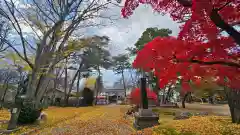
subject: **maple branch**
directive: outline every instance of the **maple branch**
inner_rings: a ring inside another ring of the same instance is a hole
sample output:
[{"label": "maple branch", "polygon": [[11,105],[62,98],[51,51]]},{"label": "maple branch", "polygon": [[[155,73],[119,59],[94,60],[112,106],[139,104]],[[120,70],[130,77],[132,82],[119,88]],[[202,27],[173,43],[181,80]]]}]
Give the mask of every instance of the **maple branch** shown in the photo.
[{"label": "maple branch", "polygon": [[219,11],[223,9],[225,7],[233,1],[230,0],[229,1],[224,4],[224,5],[217,9]]},{"label": "maple branch", "polygon": [[210,17],[214,24],[218,27],[226,31],[235,41],[239,46],[240,44],[240,33],[230,25],[224,21],[218,12],[218,10],[217,9],[213,9],[210,15]]},{"label": "maple branch", "polygon": [[238,63],[231,62],[219,61],[212,61],[206,62],[198,60],[190,60],[189,62],[193,63],[197,63],[203,65],[223,65],[233,67],[240,68],[240,64]]},{"label": "maple branch", "polygon": [[222,60],[214,61],[207,61],[209,62],[194,59],[192,58],[187,60],[179,59],[175,56],[173,56],[173,57],[175,61],[176,62],[180,63],[185,62],[195,63],[203,65],[222,65],[232,67],[240,68],[240,63],[233,62],[221,61]]},{"label": "maple branch", "polygon": [[190,0],[177,0],[182,6],[187,7],[191,7],[192,5],[192,1]]},{"label": "maple branch", "polygon": [[[219,13],[218,14],[219,9],[214,9],[213,7],[211,14],[210,13],[210,18],[215,25],[228,33],[235,41],[239,46],[240,44],[240,33],[229,24],[223,20]],[[182,6],[191,8],[192,6],[192,1],[190,0],[177,0]],[[226,3],[225,5],[229,4],[230,3]],[[223,8],[226,6],[221,7]]]}]

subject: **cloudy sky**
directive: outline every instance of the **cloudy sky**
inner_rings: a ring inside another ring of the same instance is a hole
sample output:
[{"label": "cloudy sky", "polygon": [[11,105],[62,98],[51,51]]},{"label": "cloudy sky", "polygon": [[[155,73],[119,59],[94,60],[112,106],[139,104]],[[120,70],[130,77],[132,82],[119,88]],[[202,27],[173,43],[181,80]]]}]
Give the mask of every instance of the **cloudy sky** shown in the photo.
[{"label": "cloudy sky", "polygon": [[[132,16],[131,16],[127,19],[122,18],[120,13],[121,9],[121,8],[116,7],[113,9],[111,9],[111,13],[118,15],[119,15],[119,19],[118,20],[113,23],[115,24],[100,29],[96,29],[93,33],[100,35],[106,35],[110,37],[111,41],[111,45],[110,49],[112,54],[115,55],[126,52],[125,49],[134,45],[134,44],[145,30],[145,29],[150,27],[167,28],[171,29],[173,32],[173,36],[177,35],[179,31],[179,24],[178,24],[171,19],[168,15],[162,16],[161,15],[157,13],[153,13],[151,7],[143,5],[141,5],[141,6],[137,8]],[[106,70],[103,77],[106,85],[111,85],[119,77],[115,75],[112,71]]]},{"label": "cloudy sky", "polygon": [[[112,55],[116,55],[127,52],[125,50],[125,49],[134,45],[134,44],[145,30],[146,29],[150,27],[167,28],[171,29],[173,32],[173,36],[177,35],[179,31],[179,24],[175,23],[168,15],[163,16],[157,13],[153,12],[151,7],[145,5],[141,5],[135,10],[134,14],[127,19],[122,18],[121,15],[121,8],[116,6],[111,6],[111,8],[103,13],[102,14],[106,16],[112,15],[116,16],[113,18],[119,18],[116,20],[114,20],[113,24],[109,24],[104,27],[98,28],[89,28],[83,31],[86,36],[91,35],[104,35],[110,37],[111,43],[110,41],[110,46],[109,48]],[[119,77],[119,76],[114,75],[113,71],[107,70],[103,70],[103,77],[105,85],[109,86],[113,84]],[[28,28],[24,26],[24,32],[27,32],[32,31],[31,28]],[[123,1],[121,5],[123,5],[124,1],[124,0]],[[15,0],[16,2],[19,0]],[[129,73],[124,73],[127,74]]]}]

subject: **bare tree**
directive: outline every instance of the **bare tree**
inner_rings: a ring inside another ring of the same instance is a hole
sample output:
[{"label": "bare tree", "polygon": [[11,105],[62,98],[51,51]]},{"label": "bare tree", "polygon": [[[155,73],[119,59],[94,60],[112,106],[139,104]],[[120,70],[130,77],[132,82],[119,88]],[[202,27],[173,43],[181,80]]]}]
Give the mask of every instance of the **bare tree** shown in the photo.
[{"label": "bare tree", "polygon": [[[15,40],[8,40],[7,43],[18,55],[22,59],[26,62],[31,69],[28,74],[30,74],[26,89],[26,95],[22,97],[26,103],[32,106],[36,109],[40,108],[42,98],[44,94],[46,86],[51,78],[47,76],[53,72],[55,65],[71,53],[77,47],[82,47],[86,42],[69,42],[75,37],[71,37],[71,35],[76,34],[76,30],[83,28],[102,25],[98,19],[111,19],[101,13],[107,9],[109,4],[113,2],[109,1],[95,0],[61,0],[57,1],[53,0],[30,0],[32,1],[20,0],[16,1],[10,0],[3,0],[0,4],[0,14],[10,25],[13,29],[13,33],[16,37]],[[19,106],[13,118],[15,118],[10,122],[17,121],[21,108],[25,106]],[[32,60],[29,56],[30,53],[34,54],[34,58]],[[31,29],[31,32],[26,32],[25,28]],[[15,128],[14,123],[13,126],[9,126],[9,129]]]},{"label": "bare tree", "polygon": [[8,49],[10,47],[6,44],[7,38],[7,37],[9,33],[10,28],[7,22],[2,19],[2,17],[0,17],[0,58],[3,58],[4,56],[2,53]]},{"label": "bare tree", "polygon": [[1,89],[0,94],[1,92],[0,99],[0,109],[3,106],[5,97],[9,89],[16,90],[15,86],[19,80],[19,74],[15,71],[12,70],[8,68],[9,69],[1,69],[0,74],[1,78],[0,76],[0,91]]}]

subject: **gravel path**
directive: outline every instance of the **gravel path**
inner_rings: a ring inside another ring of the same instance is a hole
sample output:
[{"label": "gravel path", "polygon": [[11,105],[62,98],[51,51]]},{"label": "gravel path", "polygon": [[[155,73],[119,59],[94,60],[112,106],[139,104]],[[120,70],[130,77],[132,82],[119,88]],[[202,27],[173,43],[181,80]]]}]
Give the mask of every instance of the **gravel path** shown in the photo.
[{"label": "gravel path", "polygon": [[123,115],[126,109],[126,107],[118,105],[114,105],[109,106],[103,106],[95,110],[81,115],[69,120],[61,122],[62,123],[57,124],[54,128],[41,130],[40,134],[39,132],[34,134],[43,135],[48,135],[52,134],[57,135],[129,135],[133,133],[134,133],[134,129],[131,127],[131,123],[123,118]]}]

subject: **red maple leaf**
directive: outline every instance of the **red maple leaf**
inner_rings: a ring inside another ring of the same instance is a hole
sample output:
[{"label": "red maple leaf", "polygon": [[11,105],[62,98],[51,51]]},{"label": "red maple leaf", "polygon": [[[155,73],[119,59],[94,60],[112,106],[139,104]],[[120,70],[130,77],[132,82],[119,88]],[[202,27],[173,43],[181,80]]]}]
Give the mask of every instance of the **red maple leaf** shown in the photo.
[{"label": "red maple leaf", "polygon": [[[240,82],[240,52],[239,48],[240,42],[240,33],[231,25],[240,24],[240,2],[237,0],[162,0],[126,0],[124,8],[122,10],[122,15],[126,18],[132,14],[139,4],[150,4],[154,10],[164,14],[168,12],[175,21],[181,21],[186,22],[181,26],[181,30],[177,38],[173,37],[162,38],[158,37],[153,40],[144,46],[144,48],[137,53],[137,56],[134,62],[134,68],[141,68],[146,71],[155,70],[155,74],[159,79],[160,87],[164,87],[168,82],[177,80],[177,74],[182,75],[182,82],[183,90],[188,91],[191,89],[188,85],[189,80],[195,80],[196,83],[196,77],[207,76],[214,76],[219,84],[234,88],[239,88],[240,85],[236,85]],[[222,35],[221,31],[225,31],[230,35],[226,36]],[[224,77],[229,81],[224,81]]]}]

